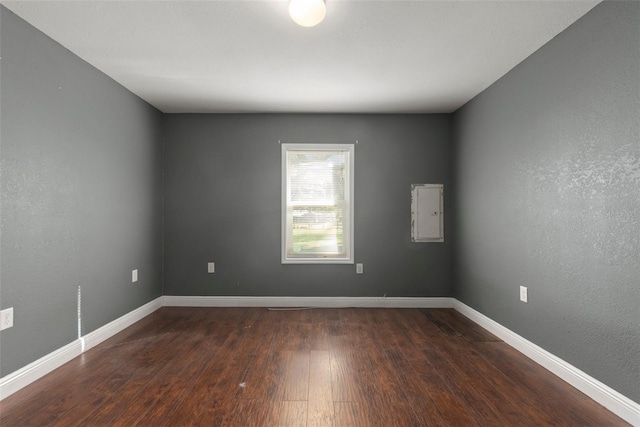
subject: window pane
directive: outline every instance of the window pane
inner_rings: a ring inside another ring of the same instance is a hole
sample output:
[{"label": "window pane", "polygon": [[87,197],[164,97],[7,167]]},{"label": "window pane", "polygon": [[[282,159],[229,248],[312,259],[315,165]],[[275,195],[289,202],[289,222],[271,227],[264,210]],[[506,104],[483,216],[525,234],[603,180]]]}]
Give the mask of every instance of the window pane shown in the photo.
[{"label": "window pane", "polygon": [[288,157],[290,181],[290,202],[295,205],[302,203],[328,206],[343,203],[345,195],[344,188],[346,180],[345,174],[346,170],[347,153],[343,152],[291,151]]},{"label": "window pane", "polygon": [[283,144],[283,212],[286,216],[283,220],[283,263],[287,260],[338,260],[351,261],[350,204],[351,155],[353,146],[345,145],[338,146],[308,145],[291,147],[291,144]]},{"label": "window pane", "polygon": [[342,215],[342,209],[331,207],[304,206],[294,209],[293,214],[293,222],[291,255],[308,255],[312,254],[319,255],[321,254],[332,255],[344,254],[343,240]]}]

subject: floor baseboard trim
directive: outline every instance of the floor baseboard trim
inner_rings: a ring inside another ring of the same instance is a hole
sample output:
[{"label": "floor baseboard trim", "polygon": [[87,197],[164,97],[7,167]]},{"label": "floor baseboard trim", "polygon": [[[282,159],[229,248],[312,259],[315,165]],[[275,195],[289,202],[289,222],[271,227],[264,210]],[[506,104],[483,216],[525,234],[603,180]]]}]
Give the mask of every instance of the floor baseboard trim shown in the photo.
[{"label": "floor baseboard trim", "polygon": [[18,370],[0,379],[0,400],[4,399],[59,367],[76,357],[82,354],[82,344],[80,339],[78,339],[50,353]]},{"label": "floor baseboard trim", "polygon": [[159,297],[146,304],[126,314],[103,326],[94,331],[83,336],[84,344],[84,352],[92,348],[121,331],[137,322],[157,310],[163,306],[163,301],[162,297]]},{"label": "floor baseboard trim", "polygon": [[95,346],[150,314],[154,311],[162,307],[162,298],[160,297],[130,312],[94,331],[50,353],[22,368],[0,379],[0,400],[2,400],[44,376]]},{"label": "floor baseboard trim", "polygon": [[166,295],[162,297],[164,306],[201,307],[259,307],[282,308],[353,308],[361,307],[374,308],[453,308],[453,299],[446,297],[316,297],[279,297],[225,296],[170,296]]},{"label": "floor baseboard trim", "polygon": [[285,308],[340,308],[357,307],[380,308],[453,308],[457,311],[495,335],[522,353],[634,426],[640,426],[640,405],[568,363],[456,299],[448,297],[315,297],[245,297],[223,296],[168,296],[164,295],[126,314],[119,318],[12,373],[0,379],[0,400],[9,396],[145,317],[163,306],[200,307],[262,307]]},{"label": "floor baseboard trim", "polygon": [[474,309],[459,301],[454,299],[453,304],[454,309],[495,335],[511,346],[588,396],[618,416],[634,426],[640,426],[640,405],[568,363],[498,323]]}]

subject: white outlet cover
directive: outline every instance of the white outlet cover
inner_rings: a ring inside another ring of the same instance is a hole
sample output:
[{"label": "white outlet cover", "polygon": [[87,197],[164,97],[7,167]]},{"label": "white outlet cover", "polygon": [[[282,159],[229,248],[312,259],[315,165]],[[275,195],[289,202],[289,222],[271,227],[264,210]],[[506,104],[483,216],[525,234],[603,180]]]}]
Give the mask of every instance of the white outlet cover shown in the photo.
[{"label": "white outlet cover", "polygon": [[527,287],[521,286],[520,287],[520,301],[527,303],[528,301],[528,291]]},{"label": "white outlet cover", "polygon": [[132,283],[134,283],[138,281],[138,271],[139,270],[135,269],[133,270],[132,271]]},{"label": "white outlet cover", "polygon": [[356,273],[359,274],[363,274],[363,264],[361,263],[357,263],[356,266]]},{"label": "white outlet cover", "polygon": [[13,325],[13,307],[0,311],[0,330],[4,330],[12,327]]},{"label": "white outlet cover", "polygon": [[215,263],[213,262],[209,262],[208,265],[208,273],[214,273],[215,271]]}]

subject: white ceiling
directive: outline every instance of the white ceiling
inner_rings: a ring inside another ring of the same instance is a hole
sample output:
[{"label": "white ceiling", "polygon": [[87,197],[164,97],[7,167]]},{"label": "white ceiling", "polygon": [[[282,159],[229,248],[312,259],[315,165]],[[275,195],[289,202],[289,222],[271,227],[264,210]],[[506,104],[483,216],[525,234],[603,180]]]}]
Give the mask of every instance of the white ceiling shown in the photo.
[{"label": "white ceiling", "polygon": [[288,16],[288,1],[50,1],[2,1],[5,6],[76,54],[163,112],[260,112],[419,113],[452,112],[474,97],[600,2],[583,0],[573,1],[389,1],[327,0],[328,13],[325,21],[313,28],[298,27]]}]

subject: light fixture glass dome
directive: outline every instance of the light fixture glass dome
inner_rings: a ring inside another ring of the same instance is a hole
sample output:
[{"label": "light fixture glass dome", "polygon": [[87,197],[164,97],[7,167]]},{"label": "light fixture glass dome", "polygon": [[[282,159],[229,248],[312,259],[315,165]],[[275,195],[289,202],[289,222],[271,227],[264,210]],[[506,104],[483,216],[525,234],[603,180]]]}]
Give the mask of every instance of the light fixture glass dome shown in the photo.
[{"label": "light fixture glass dome", "polygon": [[307,27],[312,27],[320,23],[326,17],[326,4],[324,0],[290,0],[289,9],[289,13],[293,21],[302,26]]}]

